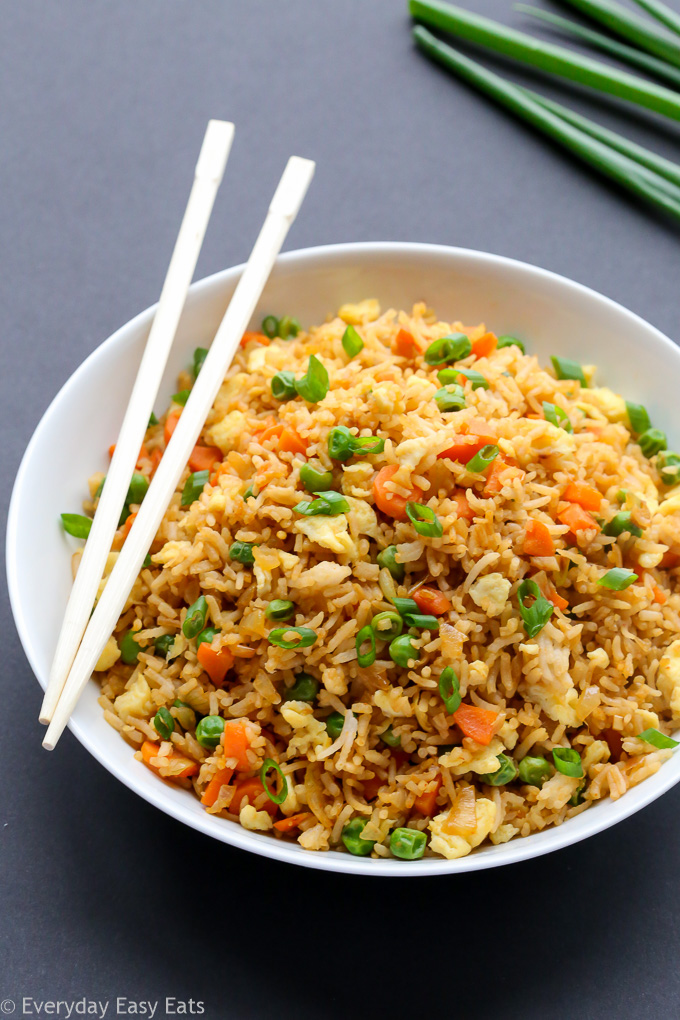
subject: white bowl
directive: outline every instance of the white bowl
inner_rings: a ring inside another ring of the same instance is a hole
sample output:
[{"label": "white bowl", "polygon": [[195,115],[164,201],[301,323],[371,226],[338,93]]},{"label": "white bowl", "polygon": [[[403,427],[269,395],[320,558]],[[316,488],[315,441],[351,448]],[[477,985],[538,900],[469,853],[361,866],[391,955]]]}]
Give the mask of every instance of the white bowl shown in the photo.
[{"label": "white bowl", "polygon": [[[555,353],[599,366],[599,380],[652,410],[654,421],[674,439],[673,424],[680,387],[680,350],[658,330],[611,300],[553,273],[502,257],[460,249],[419,244],[378,243],[329,246],[288,253],[279,259],[253,322],[270,312],[294,314],[306,325],[320,322],[343,303],[376,296],[384,307],[407,308],[424,299],[444,320],[485,321],[489,329],[521,337],[544,364]],[[14,487],[8,521],[7,566],[11,602],[20,638],[32,668],[44,689],[71,580],[70,557],[77,544],[61,531],[59,513],[80,510],[88,475],[108,467],[107,448],[115,440],[153,314],[153,307],[134,318],[94,351],[65,384],[42,418],[25,453]],[[660,771],[617,801],[603,801],[559,827],[498,846],[486,847],[455,861],[434,858],[413,862],[359,858],[341,852],[311,853],[292,843],[247,831],[236,824],[208,815],[192,795],[161,781],[134,759],[132,750],[105,721],[97,701],[98,685],[91,681],[71,721],[70,730],[100,763],[138,794],[185,824],[227,843],[269,857],[314,868],[378,876],[432,875],[465,872],[520,861],[575,843],[626,818],[661,795],[680,779],[680,756],[674,756]],[[194,346],[210,344],[241,271],[237,266],[193,285],[155,409],[161,411],[174,390],[178,371],[189,363]]]}]

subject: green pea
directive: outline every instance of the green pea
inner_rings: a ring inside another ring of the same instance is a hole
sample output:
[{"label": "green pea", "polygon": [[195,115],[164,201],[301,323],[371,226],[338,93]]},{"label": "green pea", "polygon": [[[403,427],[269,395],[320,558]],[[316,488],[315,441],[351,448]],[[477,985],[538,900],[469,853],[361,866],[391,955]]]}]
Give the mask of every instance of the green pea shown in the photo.
[{"label": "green pea", "polygon": [[657,428],[650,428],[638,437],[638,443],[645,457],[650,458],[656,454],[666,449],[667,445],[667,441],[666,434],[661,430]]},{"label": "green pea", "polygon": [[365,840],[361,838],[361,833],[367,824],[367,820],[362,818],[354,818],[343,828],[341,838],[347,850],[352,854],[358,856],[368,856],[372,851],[376,841]]},{"label": "green pea", "polygon": [[149,481],[143,474],[135,472],[132,477],[126,497],[126,505],[133,504],[140,505],[149,487]]},{"label": "green pea", "polygon": [[155,639],[154,646],[157,653],[167,660],[170,649],[174,642],[174,636],[170,634],[164,634]]},{"label": "green pea", "polygon": [[380,552],[377,557],[377,563],[381,568],[386,567],[394,579],[401,582],[404,578],[405,574],[405,565],[396,561],[397,546],[391,545]]},{"label": "green pea", "polygon": [[173,717],[167,708],[163,706],[159,709],[154,718],[153,723],[154,727],[159,735],[164,740],[169,740],[175,727],[174,721]]},{"label": "green pea", "polygon": [[254,560],[253,549],[254,543],[250,543],[241,541],[235,541],[229,548],[229,558],[245,565],[254,565]]},{"label": "green pea", "polygon": [[295,605],[292,601],[286,600],[276,599],[270,602],[265,612],[265,616],[270,619],[281,621],[287,620],[294,616],[295,610]]},{"label": "green pea", "polygon": [[401,737],[395,735],[393,731],[392,724],[380,734],[380,739],[388,746],[392,748],[396,748],[401,746]]},{"label": "green pea", "polygon": [[222,733],[225,727],[225,721],[221,716],[209,715],[201,719],[196,728],[196,738],[201,745],[210,749],[214,749],[219,744]]},{"label": "green pea", "polygon": [[126,664],[131,665],[137,662],[140,648],[134,637],[133,631],[129,630],[120,641],[119,645],[122,661]]},{"label": "green pea", "polygon": [[303,464],[300,468],[299,473],[301,482],[306,490],[311,493],[315,493],[332,489],[333,483],[333,477],[332,472],[319,472],[308,464]]},{"label": "green pea", "polygon": [[188,609],[182,628],[185,637],[190,639],[195,637],[204,629],[208,609],[207,602],[204,596],[201,595]]},{"label": "green pea", "polygon": [[551,775],[551,767],[546,759],[541,756],[527,756],[519,762],[518,769],[519,778],[523,783],[541,788],[543,784]]},{"label": "green pea", "polygon": [[329,735],[333,740],[338,738],[342,730],[344,723],[344,716],[340,713],[336,711],[329,715],[326,720],[326,728]]},{"label": "green pea", "polygon": [[505,785],[517,778],[519,772],[518,767],[513,758],[502,753],[498,754],[499,768],[493,773],[480,775],[480,780],[488,785],[497,786]]},{"label": "green pea", "polygon": [[394,639],[389,646],[389,653],[394,663],[404,668],[408,668],[411,661],[418,661],[420,654],[419,650],[415,648],[409,635],[402,634]]},{"label": "green pea", "polygon": [[393,855],[401,859],[408,860],[414,860],[423,858],[427,844],[427,837],[425,832],[404,827],[396,828],[391,834],[390,839],[390,849]]},{"label": "green pea", "polygon": [[196,638],[196,646],[197,650],[202,643],[206,643],[210,644],[214,638],[220,633],[219,630],[209,626],[203,629]]},{"label": "green pea", "polygon": [[294,701],[313,702],[317,695],[320,687],[319,681],[314,677],[307,673],[301,672],[296,677],[295,682],[285,693],[284,701]]}]

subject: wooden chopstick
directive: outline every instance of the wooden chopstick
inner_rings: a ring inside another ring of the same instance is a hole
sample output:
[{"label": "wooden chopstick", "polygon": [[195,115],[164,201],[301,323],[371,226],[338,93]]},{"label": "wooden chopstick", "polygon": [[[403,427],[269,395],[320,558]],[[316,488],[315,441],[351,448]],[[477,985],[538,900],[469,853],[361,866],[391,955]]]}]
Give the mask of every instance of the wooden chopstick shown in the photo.
[{"label": "wooden chopstick", "polygon": [[68,601],[39,717],[41,723],[50,723],[87,625],[138,457],[202,244],[233,141],[234,124],[211,119],[208,124],[195,170],[194,182],[173,252],[153,322],[98,506]]},{"label": "wooden chopstick", "polygon": [[199,375],[115,565],[91,618],[43,742],[45,749],[53,750],[69,719],[103,649],[113,631],[205,421],[261,295],[281,246],[305,196],[315,169],[315,162],[291,156],[272,199],[267,216]]}]

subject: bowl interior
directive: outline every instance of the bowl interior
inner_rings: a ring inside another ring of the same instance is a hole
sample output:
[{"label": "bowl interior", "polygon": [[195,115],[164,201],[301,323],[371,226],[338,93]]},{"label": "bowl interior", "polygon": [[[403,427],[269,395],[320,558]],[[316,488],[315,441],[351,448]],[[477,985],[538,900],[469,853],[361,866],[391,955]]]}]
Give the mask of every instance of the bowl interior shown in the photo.
[{"label": "bowl interior", "polygon": [[[586,288],[535,267],[483,253],[426,245],[356,244],[296,251],[280,257],[253,320],[254,329],[267,312],[296,315],[305,325],[321,322],[344,302],[378,297],[383,308],[407,308],[423,300],[443,319],[485,324],[495,333],[516,335],[545,364],[552,353],[599,366],[597,381],[652,409],[655,424],[667,431],[671,444],[678,439],[673,422],[680,376],[680,352],[668,338],[629,311]],[[71,582],[70,557],[78,544],[61,531],[59,513],[80,511],[88,476],[108,466],[108,446],[115,441],[153,315],[151,308],[131,321],[93,352],[67,382],[44,415],[28,447],[14,487],[8,527],[7,559],[11,601],[19,634],[33,670],[44,688]],[[101,763],[147,800],[195,828],[228,843],[286,861],[331,870],[399,876],[467,871],[520,860],[575,842],[622,819],[657,797],[680,779],[680,758],[671,759],[659,772],[616,802],[604,801],[560,827],[495,847],[487,847],[457,861],[433,860],[414,862],[368,860],[334,852],[311,853],[206,814],[194,797],[161,782],[133,758],[131,749],[104,720],[97,702],[98,685],[90,683],[71,721],[71,730]],[[189,363],[195,346],[209,346],[240,274],[238,266],[193,285],[155,407],[160,412],[175,389],[177,373]]]}]

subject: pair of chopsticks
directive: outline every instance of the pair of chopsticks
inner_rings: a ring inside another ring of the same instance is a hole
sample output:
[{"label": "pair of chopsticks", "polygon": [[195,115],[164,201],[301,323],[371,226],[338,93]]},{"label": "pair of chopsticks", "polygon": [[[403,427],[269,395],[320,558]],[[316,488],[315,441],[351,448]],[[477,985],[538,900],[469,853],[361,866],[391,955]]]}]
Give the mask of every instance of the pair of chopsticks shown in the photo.
[{"label": "pair of chopsticks", "polygon": [[306,194],[315,169],[314,161],[291,156],[271,201],[265,221],[174,432],[99,600],[90,616],[118,522],[172,344],[233,139],[234,125],[226,122],[210,120],[196,166],[194,183],[107,477],[68,602],[39,719],[49,725],[42,747],[53,750],[66,726],[121,613],[235,353],[260,298],[276,258]]}]

